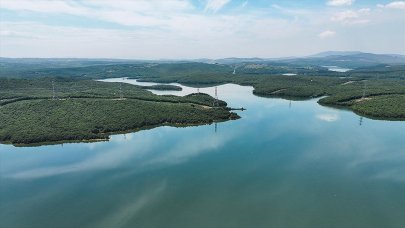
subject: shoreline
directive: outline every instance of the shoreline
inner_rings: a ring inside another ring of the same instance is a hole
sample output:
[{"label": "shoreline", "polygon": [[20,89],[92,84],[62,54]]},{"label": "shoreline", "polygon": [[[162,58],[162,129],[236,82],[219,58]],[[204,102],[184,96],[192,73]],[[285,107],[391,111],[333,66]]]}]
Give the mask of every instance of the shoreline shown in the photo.
[{"label": "shoreline", "polygon": [[220,119],[214,120],[210,122],[188,123],[171,123],[167,122],[160,124],[151,125],[147,125],[140,127],[135,128],[122,131],[114,131],[102,133],[100,136],[104,136],[106,137],[94,138],[90,138],[79,140],[68,140],[66,139],[62,140],[48,141],[29,143],[14,143],[10,141],[0,141],[0,144],[7,145],[11,145],[15,147],[34,147],[52,145],[60,145],[74,143],[89,143],[104,142],[108,142],[113,135],[118,135],[134,133],[146,130],[151,130],[155,128],[164,127],[170,127],[181,128],[201,126],[207,125],[211,125],[215,123],[219,123],[234,120],[240,119],[241,117],[235,113],[233,114],[231,113],[229,119]]},{"label": "shoreline", "polygon": [[[325,103],[319,100],[324,98],[333,97],[333,94],[322,94],[315,96],[297,96],[282,94],[278,93],[286,90],[285,88],[274,91],[270,93],[265,93],[257,92],[254,85],[246,85],[242,83],[233,82],[231,83],[223,83],[215,84],[217,87],[218,85],[235,84],[241,86],[248,86],[252,87],[252,94],[258,97],[267,98],[277,98],[286,100],[297,101],[304,101],[314,99],[318,99],[317,103],[322,106],[326,107],[335,108],[343,110],[347,110],[359,116],[375,120],[390,121],[405,121],[405,117],[394,117],[386,115],[386,116],[377,115],[372,113],[363,112],[352,108],[352,105],[344,105],[337,103]],[[166,85],[158,80],[154,81],[150,81],[144,78],[140,79],[138,78],[134,78],[135,80],[143,82],[157,83],[159,84]],[[375,97],[391,95],[403,95],[396,93],[387,93],[383,94],[372,94],[367,97]],[[177,83],[183,86],[187,86],[189,85],[178,82],[168,82],[171,83]],[[203,84],[194,83],[195,86],[202,86],[207,84],[201,83]],[[357,99],[353,98],[348,100],[349,102]],[[126,79],[132,79],[131,77]],[[348,82],[353,82],[352,80]],[[127,81],[123,83],[128,83]],[[232,108],[229,110],[233,110]]]}]

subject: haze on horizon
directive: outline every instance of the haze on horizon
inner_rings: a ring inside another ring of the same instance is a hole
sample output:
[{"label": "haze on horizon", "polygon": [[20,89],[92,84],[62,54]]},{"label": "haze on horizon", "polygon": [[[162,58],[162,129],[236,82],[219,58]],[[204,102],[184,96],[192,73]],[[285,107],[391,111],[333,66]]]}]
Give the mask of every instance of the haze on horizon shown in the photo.
[{"label": "haze on horizon", "polygon": [[379,0],[303,0],[299,1],[287,0],[282,1],[266,0],[140,0],[132,1],[120,0],[116,1],[80,0],[71,1],[65,0],[54,1],[0,0],[0,57],[25,57],[60,58],[68,57],[83,58],[178,59],[240,57],[259,57],[266,58],[309,55],[328,50],[339,51],[359,51],[375,53],[405,54],[405,1]]}]

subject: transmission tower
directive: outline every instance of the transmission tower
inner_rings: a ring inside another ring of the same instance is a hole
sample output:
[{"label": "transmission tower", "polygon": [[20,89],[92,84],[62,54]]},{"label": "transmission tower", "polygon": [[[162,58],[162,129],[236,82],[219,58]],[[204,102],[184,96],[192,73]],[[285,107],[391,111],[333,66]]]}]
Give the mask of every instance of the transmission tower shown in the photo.
[{"label": "transmission tower", "polygon": [[234,68],[233,75],[237,74],[236,73],[236,67],[237,69],[236,64]]},{"label": "transmission tower", "polygon": [[215,85],[215,93],[213,105],[214,107],[220,105],[218,103],[218,99],[217,88]]},{"label": "transmission tower", "polygon": [[53,79],[52,81],[52,92],[53,90],[52,100],[55,100],[56,99],[55,84]]},{"label": "transmission tower", "polygon": [[364,80],[363,91],[362,99],[364,99],[366,94],[366,80]]},{"label": "transmission tower", "polygon": [[122,101],[123,97],[122,86],[122,83],[120,83],[120,89],[119,87],[120,91],[120,98]]}]

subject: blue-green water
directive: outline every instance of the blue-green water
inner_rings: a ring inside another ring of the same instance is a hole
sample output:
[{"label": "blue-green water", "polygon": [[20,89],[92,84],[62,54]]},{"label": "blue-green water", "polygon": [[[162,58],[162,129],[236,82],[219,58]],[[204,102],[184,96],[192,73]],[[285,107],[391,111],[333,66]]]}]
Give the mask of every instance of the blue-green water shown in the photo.
[{"label": "blue-green water", "polygon": [[0,145],[0,227],[166,227],[292,227],[303,228],[382,227],[405,228],[405,122],[377,121],[359,117],[351,112],[327,108],[317,105],[316,100],[291,102],[286,100],[254,97],[250,88],[233,85],[218,86],[219,98],[225,100],[233,107],[246,107],[247,111],[239,112],[242,119],[211,125],[184,128],[162,127],[130,134],[113,136],[109,142],[85,143],[19,148],[8,145]]}]

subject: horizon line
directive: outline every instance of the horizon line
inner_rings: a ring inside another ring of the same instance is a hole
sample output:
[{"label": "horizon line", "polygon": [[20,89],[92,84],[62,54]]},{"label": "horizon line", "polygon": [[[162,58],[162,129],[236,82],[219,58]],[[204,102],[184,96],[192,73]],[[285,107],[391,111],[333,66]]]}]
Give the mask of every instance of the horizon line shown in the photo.
[{"label": "horizon line", "polygon": [[166,58],[154,59],[132,58],[98,57],[16,57],[0,56],[1,59],[68,59],[101,60],[115,60],[138,61],[190,61],[206,59],[207,60],[212,60],[233,59],[260,59],[269,60],[273,59],[275,60],[279,59],[300,58],[316,57],[317,55],[329,52],[340,52],[342,53],[347,52],[351,52],[361,54],[387,55],[394,55],[401,56],[405,57],[405,54],[391,53],[375,53],[371,52],[353,51],[323,51],[314,54],[299,56],[272,57],[233,57],[235,56],[216,58],[203,57],[191,58]]}]

